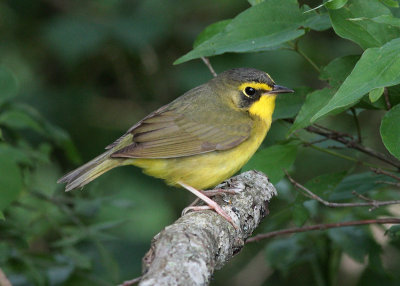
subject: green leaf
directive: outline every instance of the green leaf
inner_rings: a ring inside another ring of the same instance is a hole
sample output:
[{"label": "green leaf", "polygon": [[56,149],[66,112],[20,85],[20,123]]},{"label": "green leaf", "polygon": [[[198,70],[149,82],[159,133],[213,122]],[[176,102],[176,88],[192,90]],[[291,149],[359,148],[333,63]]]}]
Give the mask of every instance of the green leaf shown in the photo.
[{"label": "green leaf", "polygon": [[288,131],[288,135],[292,134],[296,130],[309,126],[311,123],[311,119],[314,114],[324,106],[326,105],[331,98],[334,92],[332,89],[326,88],[324,89],[315,91],[307,95],[305,102],[301,108],[293,124]]},{"label": "green leaf", "polygon": [[92,265],[92,262],[90,258],[86,255],[83,252],[79,251],[73,247],[67,247],[63,249],[63,255],[64,255],[70,259],[76,266],[82,269],[84,269],[89,270]]},{"label": "green leaf", "polygon": [[384,91],[384,87],[379,87],[374,89],[369,92],[369,98],[371,102],[372,103],[376,102],[382,95]]},{"label": "green leaf", "polygon": [[368,253],[370,248],[372,247],[374,243],[366,230],[360,227],[346,227],[342,228],[328,229],[328,236],[334,241],[336,245],[358,262],[363,262],[365,257]]},{"label": "green leaf", "polygon": [[348,1],[349,0],[330,0],[326,2],[325,5],[326,8],[331,9],[333,10],[342,8]]},{"label": "green leaf", "polygon": [[[313,17],[309,17],[306,21],[304,26],[312,30],[319,31],[323,31],[328,29],[332,27],[331,22],[328,13],[316,13]],[[304,4],[303,8],[305,6]]]},{"label": "green leaf", "polygon": [[352,41],[358,44],[364,49],[381,46],[386,43],[398,37],[400,32],[400,29],[387,24],[381,24],[370,21],[363,21],[364,18],[372,18],[383,15],[391,15],[390,10],[383,4],[375,0],[352,0],[348,6],[338,10],[329,10],[329,14],[332,22],[332,25],[335,31],[339,36]]},{"label": "green leaf", "polygon": [[338,185],[344,179],[347,174],[347,171],[341,171],[343,172],[330,173],[321,175],[313,178],[307,182],[304,186],[310,190],[314,193],[318,195],[326,198],[330,196]]},{"label": "green leaf", "polygon": [[253,6],[261,3],[265,1],[266,0],[248,0],[249,3]]},{"label": "green leaf", "polygon": [[206,56],[210,56],[222,54],[228,52],[246,52],[268,50],[277,48],[288,41],[293,40],[303,35],[306,32],[301,27],[306,27],[309,19],[316,16],[315,14],[306,14],[302,13],[298,6],[297,1],[293,0],[270,0],[249,8],[238,15],[228,23],[224,29],[214,36],[198,45],[191,51],[174,62],[174,64],[179,64],[189,60]]},{"label": "green leaf", "polygon": [[267,245],[266,250],[266,257],[273,267],[280,269],[282,271],[286,271],[292,266],[300,262],[299,257],[303,249],[299,236],[294,236],[287,238],[283,238],[276,240],[272,241]]},{"label": "green leaf", "polygon": [[301,89],[296,89],[294,93],[286,94],[279,95],[276,100],[276,106],[275,110],[273,114],[273,120],[285,118],[291,118],[296,116],[305,100],[306,92],[310,89],[306,88]]},{"label": "green leaf", "polygon": [[11,157],[7,156],[7,154],[3,153],[0,156],[0,198],[1,196],[0,203],[0,211],[2,211],[7,207],[8,207],[10,203],[17,199],[19,195],[22,190],[23,185],[22,184],[22,177],[16,161]]},{"label": "green leaf", "polygon": [[359,59],[360,59],[360,56],[349,55],[351,56],[346,56],[334,59],[326,66],[322,70],[320,75],[320,79],[329,81],[330,85],[335,88],[339,88],[343,82],[351,72]]},{"label": "green leaf", "polygon": [[0,211],[0,220],[5,220],[5,217],[2,211]]},{"label": "green leaf", "polygon": [[1,143],[0,146],[0,156],[1,156],[7,157],[14,161],[18,163],[29,165],[33,164],[32,163],[32,160],[30,154],[25,150],[19,149],[3,143]]},{"label": "green leaf", "polygon": [[256,153],[244,167],[243,170],[244,171],[255,169],[263,172],[269,177],[270,181],[274,184],[278,182],[283,178],[284,174],[284,169],[288,169],[294,162],[296,157],[298,146],[298,142],[292,142],[282,145],[275,145],[261,150]]},{"label": "green leaf", "polygon": [[365,172],[363,173],[359,173],[346,176],[329,196],[326,200],[333,201],[337,201],[351,199],[355,198],[353,191],[354,191],[360,194],[365,194],[372,190],[378,190],[382,187],[388,186],[382,181],[390,181],[390,178],[383,175],[377,175],[371,172]]},{"label": "green leaf", "polygon": [[194,49],[195,48],[204,42],[208,40],[217,34],[223,31],[228,24],[233,20],[229,19],[226,19],[228,20],[223,20],[212,24],[205,28],[197,37],[193,45]]},{"label": "green leaf", "polygon": [[400,105],[397,105],[387,112],[383,118],[380,129],[382,140],[385,146],[390,153],[397,158],[400,159]]},{"label": "green leaf", "polygon": [[309,212],[307,208],[303,205],[304,200],[299,200],[293,205],[291,213],[292,213],[292,219],[296,226],[302,226],[306,222],[309,217]]},{"label": "green leaf", "polygon": [[387,108],[385,100],[382,96],[378,98],[375,102],[371,102],[369,95],[370,94],[363,96],[361,100],[353,106],[355,107],[353,108],[359,108],[373,110],[387,110]]},{"label": "green leaf", "polygon": [[381,2],[390,7],[397,8],[399,7],[399,2],[396,0],[380,0]]},{"label": "green leaf", "polygon": [[397,27],[400,27],[400,19],[392,16],[390,15],[383,15],[369,19],[368,18],[364,20],[369,20],[378,23],[385,24]]},{"label": "green leaf", "polygon": [[361,99],[363,95],[376,88],[383,87],[392,86],[400,83],[400,38],[393,40],[379,48],[370,48],[365,51],[351,73],[346,79],[337,92],[333,97],[311,120],[314,121],[326,115],[334,113],[336,114],[353,105]]},{"label": "green leaf", "polygon": [[400,237],[400,225],[394,225],[392,226],[384,233],[387,234],[391,237],[393,238],[398,237]]},{"label": "green leaf", "polygon": [[41,125],[30,116],[28,114],[18,110],[8,110],[0,115],[0,125],[2,125],[6,126],[10,128],[19,129],[31,129],[41,134],[45,133]]},{"label": "green leaf", "polygon": [[4,66],[0,66],[0,106],[12,98],[16,96],[18,88],[17,81],[13,74]]}]

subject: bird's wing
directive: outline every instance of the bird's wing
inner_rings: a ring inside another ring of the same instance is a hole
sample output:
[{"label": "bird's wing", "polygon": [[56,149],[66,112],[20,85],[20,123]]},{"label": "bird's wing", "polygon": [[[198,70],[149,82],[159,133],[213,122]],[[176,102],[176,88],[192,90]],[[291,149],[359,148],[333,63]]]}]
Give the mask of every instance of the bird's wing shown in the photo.
[{"label": "bird's wing", "polygon": [[[172,104],[164,107],[151,114],[134,126],[128,131],[128,135],[132,133],[132,141],[111,155],[114,157],[137,158],[171,158],[189,156],[219,150],[226,150],[235,147],[249,137],[252,129],[252,121],[240,115],[235,114],[226,110],[226,108],[217,109],[207,114],[207,110],[201,112],[195,108],[199,109],[199,102],[193,106],[192,102],[180,102],[179,106]],[[118,145],[118,141],[110,147]]]}]

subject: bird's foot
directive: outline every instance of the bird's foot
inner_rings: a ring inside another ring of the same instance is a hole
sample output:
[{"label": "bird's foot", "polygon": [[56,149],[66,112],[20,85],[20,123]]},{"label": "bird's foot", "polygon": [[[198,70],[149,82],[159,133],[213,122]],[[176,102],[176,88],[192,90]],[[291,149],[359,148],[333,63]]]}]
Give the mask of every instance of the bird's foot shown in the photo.
[{"label": "bird's foot", "polygon": [[[223,193],[225,193],[220,190],[212,190],[212,195],[211,195],[210,191],[200,191],[192,187],[181,182],[179,182],[180,185],[194,194],[200,199],[204,201],[207,205],[208,206],[196,206],[192,205],[198,201],[196,200],[189,206],[183,210],[182,214],[186,214],[189,211],[193,211],[206,210],[210,209],[215,211],[229,222],[230,222],[235,229],[238,229],[238,227],[233,221],[231,217],[214,201],[209,198],[208,195],[212,196]],[[235,191],[229,190],[222,190],[224,191],[229,191],[229,193],[236,193]]]}]

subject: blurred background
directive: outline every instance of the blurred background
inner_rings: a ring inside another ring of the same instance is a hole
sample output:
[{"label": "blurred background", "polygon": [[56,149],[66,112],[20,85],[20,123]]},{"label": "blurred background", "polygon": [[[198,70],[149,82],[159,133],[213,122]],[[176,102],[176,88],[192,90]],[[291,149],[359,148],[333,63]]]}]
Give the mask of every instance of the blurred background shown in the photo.
[{"label": "blurred background", "polygon": [[[233,17],[250,6],[246,0],[129,0],[122,1],[5,0],[0,2],[0,88],[0,116],[1,138],[10,145],[1,144],[0,153],[13,158],[0,160],[0,175],[11,187],[19,190],[12,202],[3,212],[5,219],[0,221],[0,267],[14,285],[113,285],[141,274],[141,259],[149,247],[151,238],[163,228],[178,218],[182,209],[194,199],[188,192],[168,187],[161,181],[144,175],[136,167],[117,168],[107,173],[83,189],[65,194],[62,186],[55,183],[61,175],[94,157],[145,115],[212,77],[206,66],[199,59],[175,66],[173,62],[191,49],[196,36],[207,26],[217,21]],[[211,285],[261,285],[268,280],[268,285],[325,285],[316,282],[314,267],[330,268],[328,264],[319,264],[329,241],[321,239],[316,243],[307,235],[287,239],[285,244],[277,245],[280,239],[249,245],[222,270],[216,272]],[[278,84],[305,91],[322,87],[327,84],[321,81],[312,66],[296,53],[286,50],[247,54],[224,54],[210,59],[217,73],[236,67],[252,67],[267,71]],[[338,56],[358,54],[362,51],[357,45],[334,36],[332,29],[324,32],[310,32],[298,44],[322,67]],[[304,181],[320,173],[341,170],[350,164],[322,153],[315,154],[304,148],[297,156],[295,166],[296,176]],[[279,197],[270,212],[280,213],[270,225],[266,219],[260,228],[260,232],[280,227],[288,223],[288,214],[279,212],[292,198],[287,181],[283,180],[278,185]],[[368,126],[367,143],[381,149],[378,130],[381,113],[362,118],[362,126]],[[274,124],[264,146],[284,140],[288,124],[280,121]],[[363,266],[352,261],[349,265],[355,268],[344,272],[340,285],[354,285]],[[272,255],[283,263],[276,272],[265,258]],[[352,117],[348,115],[335,123],[351,130]],[[266,252],[265,245],[275,242],[274,253]],[[296,241],[306,241],[307,247],[298,249]],[[329,164],[321,170],[320,161],[329,158]],[[319,1],[306,1],[311,6],[319,5]],[[315,254],[317,247],[325,250]],[[304,263],[304,259],[314,263]]]}]

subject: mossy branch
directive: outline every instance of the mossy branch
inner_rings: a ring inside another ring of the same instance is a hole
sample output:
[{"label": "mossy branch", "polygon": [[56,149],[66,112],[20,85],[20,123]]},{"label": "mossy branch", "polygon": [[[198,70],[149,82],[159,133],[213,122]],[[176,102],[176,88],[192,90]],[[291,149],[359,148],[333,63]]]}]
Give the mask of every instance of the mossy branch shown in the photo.
[{"label": "mossy branch", "polygon": [[231,224],[213,211],[208,210],[192,212],[181,217],[173,224],[167,227],[153,238],[150,249],[143,259],[143,275],[139,285],[208,285],[214,271],[221,268],[236,254],[242,249],[246,240],[252,233],[261,221],[268,213],[268,203],[271,198],[276,195],[276,190],[265,175],[256,171],[248,171],[232,178],[216,187],[228,189],[232,188],[240,190],[237,194],[225,194],[221,197],[215,197],[215,201],[230,215],[235,223],[240,227],[236,231]]}]

